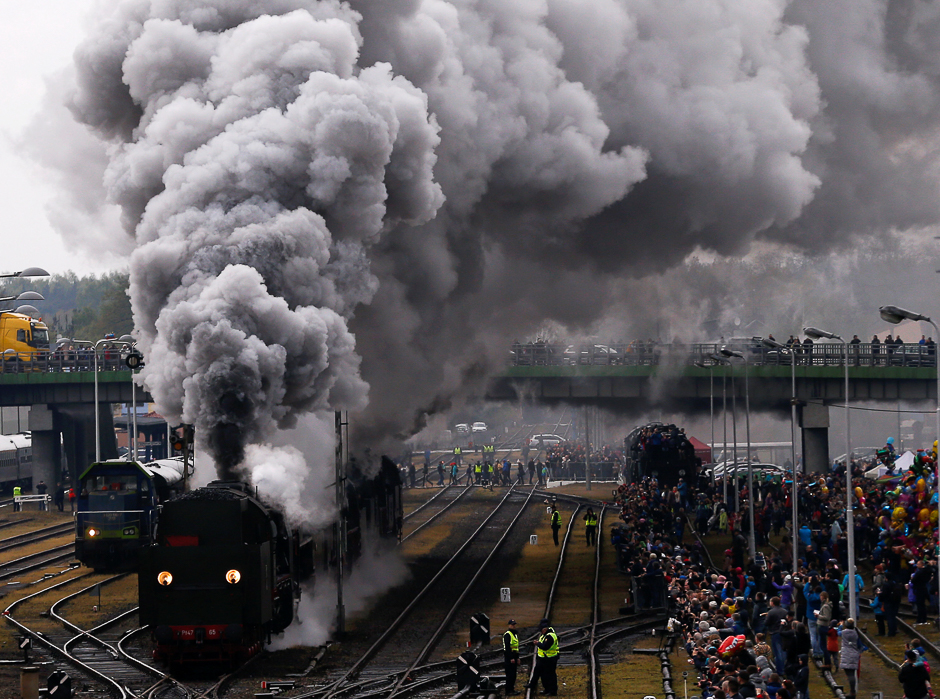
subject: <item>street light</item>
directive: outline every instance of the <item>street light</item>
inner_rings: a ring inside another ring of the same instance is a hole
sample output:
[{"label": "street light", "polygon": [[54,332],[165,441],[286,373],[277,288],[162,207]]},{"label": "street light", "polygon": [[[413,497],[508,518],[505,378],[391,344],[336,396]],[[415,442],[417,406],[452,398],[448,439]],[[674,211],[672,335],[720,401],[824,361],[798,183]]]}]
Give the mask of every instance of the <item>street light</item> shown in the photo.
[{"label": "street light", "polygon": [[856,599],[857,595],[855,576],[854,523],[853,503],[852,458],[850,434],[849,395],[849,378],[848,343],[840,335],[813,327],[805,327],[802,332],[815,341],[822,338],[837,340],[842,343],[844,355],[845,407],[846,435],[846,455],[845,459],[846,479],[846,521],[848,554],[849,604],[850,613],[857,615]]},{"label": "street light", "polygon": [[11,273],[0,273],[0,278],[13,278],[26,277],[49,276],[48,272],[41,268],[35,267],[30,267],[20,271]]},{"label": "street light", "polygon": [[[128,425],[128,432],[131,433],[131,423],[133,427],[133,435],[129,445],[131,451],[132,461],[137,461],[137,442],[138,432],[136,402],[136,393],[135,372],[131,367],[130,374],[132,393],[132,418]],[[120,337],[118,341],[124,343],[129,348],[133,348],[136,341],[131,335],[125,334]]]},{"label": "street light", "polygon": [[[940,342],[940,330],[935,322],[930,317],[900,308],[899,306],[880,306],[879,312],[882,319],[892,324],[897,324],[904,320],[922,321],[928,323],[932,326]],[[938,446],[940,450],[940,361],[940,357],[935,351],[934,358],[937,370],[937,405],[935,411]],[[938,498],[940,498],[940,472],[938,472],[937,484]]]},{"label": "street light", "polygon": [[751,442],[749,422],[749,411],[748,362],[746,354],[739,351],[722,348],[721,353],[728,358],[735,357],[743,360],[745,367],[745,391],[746,413],[747,466],[749,521],[749,549],[751,561],[756,558],[756,544],[754,508],[755,495],[753,484],[753,467],[751,455]]},{"label": "street light", "polygon": [[[715,430],[714,417],[714,395],[713,372],[714,364],[707,365],[702,362],[697,361],[693,363],[696,367],[704,369],[707,368],[709,372],[710,382],[710,408],[711,434],[710,451],[714,449]],[[713,451],[712,453],[712,461],[713,459]]]},{"label": "street light", "polygon": [[[723,431],[723,456],[725,464],[727,464],[727,447],[728,443],[727,438],[727,393],[726,391],[727,377],[723,372],[722,377],[722,409]],[[722,496],[726,509],[729,507],[729,498],[727,490],[727,465],[722,475]],[[726,365],[731,364],[729,360],[714,353],[709,358],[718,365]]]},{"label": "street light", "polygon": [[[120,339],[108,338],[104,338],[100,339],[94,343],[94,394],[95,428],[95,461],[100,463],[100,425],[99,402],[98,361],[99,346],[103,343],[121,343],[126,345],[134,342],[134,338],[129,335],[124,335]],[[131,376],[133,383],[133,370]],[[134,397],[134,403],[136,403],[135,396]]]},{"label": "street light", "polygon": [[[793,570],[796,570],[796,564],[799,559],[798,544],[798,502],[797,471],[795,447],[796,423],[796,399],[795,364],[796,354],[794,348],[790,346],[789,351],[791,359],[791,462],[792,468],[791,503],[792,531],[791,531],[793,554]],[[786,346],[774,340],[764,338],[760,341],[765,347],[776,349],[780,352],[786,350]]]}]

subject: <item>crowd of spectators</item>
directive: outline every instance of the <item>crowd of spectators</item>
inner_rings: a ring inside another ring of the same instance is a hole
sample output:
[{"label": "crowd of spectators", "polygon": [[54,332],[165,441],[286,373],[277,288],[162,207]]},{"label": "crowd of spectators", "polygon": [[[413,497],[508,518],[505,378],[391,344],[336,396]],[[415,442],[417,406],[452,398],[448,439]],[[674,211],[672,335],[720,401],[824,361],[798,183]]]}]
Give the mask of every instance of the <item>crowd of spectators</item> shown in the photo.
[{"label": "crowd of spectators", "polygon": [[[638,610],[665,604],[671,609],[673,630],[681,632],[689,662],[697,673],[702,697],[769,697],[773,699],[807,699],[813,660],[845,677],[846,694],[854,697],[863,645],[855,627],[860,609],[848,610],[849,585],[856,585],[857,597],[870,595],[879,635],[895,636],[901,599],[907,598],[918,613],[918,623],[925,623],[928,606],[936,602],[938,583],[935,530],[937,522],[933,454],[920,452],[912,470],[890,473],[879,482],[862,475],[871,464],[853,462],[852,492],[847,494],[844,465],[836,464],[831,473],[798,476],[797,490],[800,524],[796,531],[798,560],[793,562],[790,522],[792,483],[784,478],[762,481],[755,488],[755,533],[758,543],[769,544],[769,535],[780,536],[779,546],[764,562],[748,560],[748,494],[745,481],[740,482],[739,507],[735,512],[733,485],[709,481],[667,488],[650,477],[619,488],[620,522],[611,532],[621,570],[631,577],[631,587]],[[899,677],[910,699],[921,699],[927,692],[917,693],[929,680],[929,667],[924,664],[923,649],[908,648]],[[686,541],[686,514],[700,533],[728,539],[723,558],[710,567],[702,548]],[[871,561],[852,581],[847,576],[848,549],[845,514],[849,501],[853,510],[856,561]]]}]

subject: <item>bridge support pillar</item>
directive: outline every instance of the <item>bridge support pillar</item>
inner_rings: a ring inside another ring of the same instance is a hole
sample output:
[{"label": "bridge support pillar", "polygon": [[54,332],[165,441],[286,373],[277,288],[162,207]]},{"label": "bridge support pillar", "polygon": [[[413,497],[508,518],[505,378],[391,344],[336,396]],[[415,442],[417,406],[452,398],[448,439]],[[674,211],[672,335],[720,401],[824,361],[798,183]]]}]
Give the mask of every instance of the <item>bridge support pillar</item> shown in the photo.
[{"label": "bridge support pillar", "polygon": [[61,433],[56,424],[54,411],[47,404],[33,404],[29,413],[29,426],[32,438],[32,485],[33,491],[41,480],[47,485],[49,492],[53,492],[57,480],[57,476],[61,471]]},{"label": "bridge support pillar", "polygon": [[[93,404],[75,403],[57,406],[61,424],[66,462],[71,483],[77,484],[77,478],[95,459],[95,409]],[[98,406],[101,438],[101,459],[105,460],[117,458],[117,445],[110,403],[102,403]]]},{"label": "bridge support pillar", "polygon": [[816,404],[804,404],[799,411],[799,421],[801,432],[804,473],[827,473],[829,469],[828,436],[829,422],[829,410],[828,406]]}]

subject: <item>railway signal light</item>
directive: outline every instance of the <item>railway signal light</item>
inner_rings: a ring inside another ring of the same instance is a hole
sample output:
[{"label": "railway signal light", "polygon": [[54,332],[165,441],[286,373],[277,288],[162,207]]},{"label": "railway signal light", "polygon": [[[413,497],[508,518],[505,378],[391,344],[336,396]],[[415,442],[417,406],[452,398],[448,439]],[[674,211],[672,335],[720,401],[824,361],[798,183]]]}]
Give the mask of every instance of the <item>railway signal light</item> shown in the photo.
[{"label": "railway signal light", "polygon": [[126,366],[132,370],[144,367],[145,365],[143,354],[139,351],[135,349],[128,353],[125,359]]}]

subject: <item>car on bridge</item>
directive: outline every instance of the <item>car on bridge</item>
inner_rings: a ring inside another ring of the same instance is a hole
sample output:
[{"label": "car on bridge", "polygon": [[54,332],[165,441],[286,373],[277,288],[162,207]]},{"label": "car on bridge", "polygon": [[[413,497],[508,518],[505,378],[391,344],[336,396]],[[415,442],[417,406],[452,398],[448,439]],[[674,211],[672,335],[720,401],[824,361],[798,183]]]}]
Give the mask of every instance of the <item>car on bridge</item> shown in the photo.
[{"label": "car on bridge", "polygon": [[473,433],[482,433],[486,432],[488,428],[486,422],[478,421],[473,423],[471,428]]},{"label": "car on bridge", "polygon": [[570,345],[565,349],[564,354],[565,364],[572,365],[596,365],[621,364],[621,353],[616,349],[603,344],[585,345]]}]

